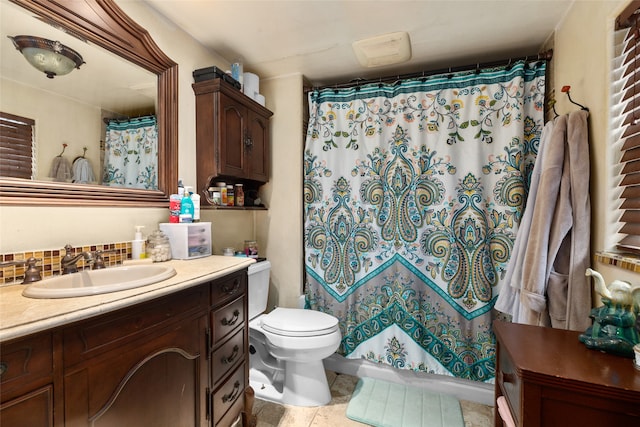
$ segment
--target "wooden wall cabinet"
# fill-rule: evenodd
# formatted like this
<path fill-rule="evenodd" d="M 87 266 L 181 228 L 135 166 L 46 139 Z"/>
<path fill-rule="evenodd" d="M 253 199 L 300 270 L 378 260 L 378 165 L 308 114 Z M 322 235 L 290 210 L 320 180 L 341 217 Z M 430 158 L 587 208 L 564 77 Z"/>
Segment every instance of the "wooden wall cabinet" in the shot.
<path fill-rule="evenodd" d="M 244 409 L 244 392 L 248 386 L 247 271 L 244 269 L 182 291 L 51 330 L 0 344 L 0 425 L 15 427 L 40 426 L 95 427 L 130 426 L 185 427 L 228 427 L 239 418 Z"/>
<path fill-rule="evenodd" d="M 269 119 L 273 113 L 221 79 L 213 79 L 192 84 L 196 99 L 196 146 L 197 190 L 201 192 L 207 189 L 212 180 L 217 179 L 239 182 L 248 181 L 260 184 L 269 181 L 270 151 L 270 138 Z"/>
<path fill-rule="evenodd" d="M 640 372 L 634 368 L 632 359 L 588 349 L 578 339 L 580 332 L 501 322 L 497 321 L 493 324 L 497 342 L 495 397 L 496 401 L 503 396 L 517 427 L 556 427 L 573 426 L 606 427 L 640 425 Z M 495 427 L 503 427 L 503 423 L 495 403 Z"/>

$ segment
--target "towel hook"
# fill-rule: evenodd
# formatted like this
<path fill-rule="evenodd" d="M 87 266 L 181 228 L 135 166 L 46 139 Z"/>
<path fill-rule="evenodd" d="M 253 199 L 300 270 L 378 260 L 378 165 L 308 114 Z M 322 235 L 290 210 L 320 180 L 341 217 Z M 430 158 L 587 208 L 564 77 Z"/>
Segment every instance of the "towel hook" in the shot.
<path fill-rule="evenodd" d="M 63 154 L 66 149 L 66 147 L 69 145 L 65 143 L 62 143 L 62 147 L 63 146 L 61 153 L 56 157 L 62 157 Z"/>
<path fill-rule="evenodd" d="M 548 103 L 551 107 L 554 113 L 555 114 L 554 119 L 558 117 L 559 117 L 559 115 L 556 110 L 555 107 L 555 105 L 557 101 L 554 99 L 550 99 Z"/>
<path fill-rule="evenodd" d="M 571 96 L 570 95 L 570 90 L 571 86 L 567 85 L 562 87 L 561 91 L 567 94 L 569 101 L 575 105 L 579 106 L 582 110 L 588 111 L 590 110 L 586 107 L 572 100 Z"/>

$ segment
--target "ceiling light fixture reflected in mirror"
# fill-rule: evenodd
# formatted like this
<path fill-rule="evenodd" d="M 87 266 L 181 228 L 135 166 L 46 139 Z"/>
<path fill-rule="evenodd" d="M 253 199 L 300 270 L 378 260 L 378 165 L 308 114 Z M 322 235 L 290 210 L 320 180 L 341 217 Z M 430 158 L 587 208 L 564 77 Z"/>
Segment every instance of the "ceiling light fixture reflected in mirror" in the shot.
<path fill-rule="evenodd" d="M 37 69 L 45 73 L 48 78 L 52 78 L 56 76 L 66 75 L 76 68 L 79 69 L 81 65 L 85 63 L 81 55 L 74 50 L 62 44 L 58 41 L 54 41 L 39 37 L 24 35 L 8 36 L 12 41 L 17 50 L 21 52 L 28 62 Z"/>

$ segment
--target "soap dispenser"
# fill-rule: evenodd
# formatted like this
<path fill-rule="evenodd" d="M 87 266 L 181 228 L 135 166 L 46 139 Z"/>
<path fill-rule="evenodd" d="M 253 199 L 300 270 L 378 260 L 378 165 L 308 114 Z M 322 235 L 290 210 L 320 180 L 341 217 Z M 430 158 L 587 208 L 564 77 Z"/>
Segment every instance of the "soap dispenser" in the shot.
<path fill-rule="evenodd" d="M 190 196 L 191 192 L 191 187 L 185 186 L 183 197 L 181 202 L 180 223 L 189 223 L 193 222 L 194 209 L 194 205 L 192 200 Z"/>
<path fill-rule="evenodd" d="M 136 231 L 135 234 L 134 239 L 132 242 L 132 259 L 137 260 L 146 258 L 145 238 L 144 240 L 141 230 L 145 226 L 141 226 L 137 225 L 139 226 L 135 226 Z"/>

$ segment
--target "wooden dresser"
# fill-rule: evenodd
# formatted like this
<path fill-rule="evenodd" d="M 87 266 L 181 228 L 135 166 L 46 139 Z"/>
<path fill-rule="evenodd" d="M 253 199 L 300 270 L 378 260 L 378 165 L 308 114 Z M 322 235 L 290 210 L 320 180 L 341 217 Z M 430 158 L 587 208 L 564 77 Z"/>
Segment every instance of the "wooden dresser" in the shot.
<path fill-rule="evenodd" d="M 495 321 L 493 325 L 497 341 L 495 401 L 495 427 L 505 426 L 498 412 L 498 399 L 503 395 L 516 426 L 536 426 L 552 427 L 557 426 L 606 427 L 640 425 L 640 371 L 634 368 L 632 359 L 613 355 L 586 348 L 578 339 L 580 332 L 563 330 Z"/>

